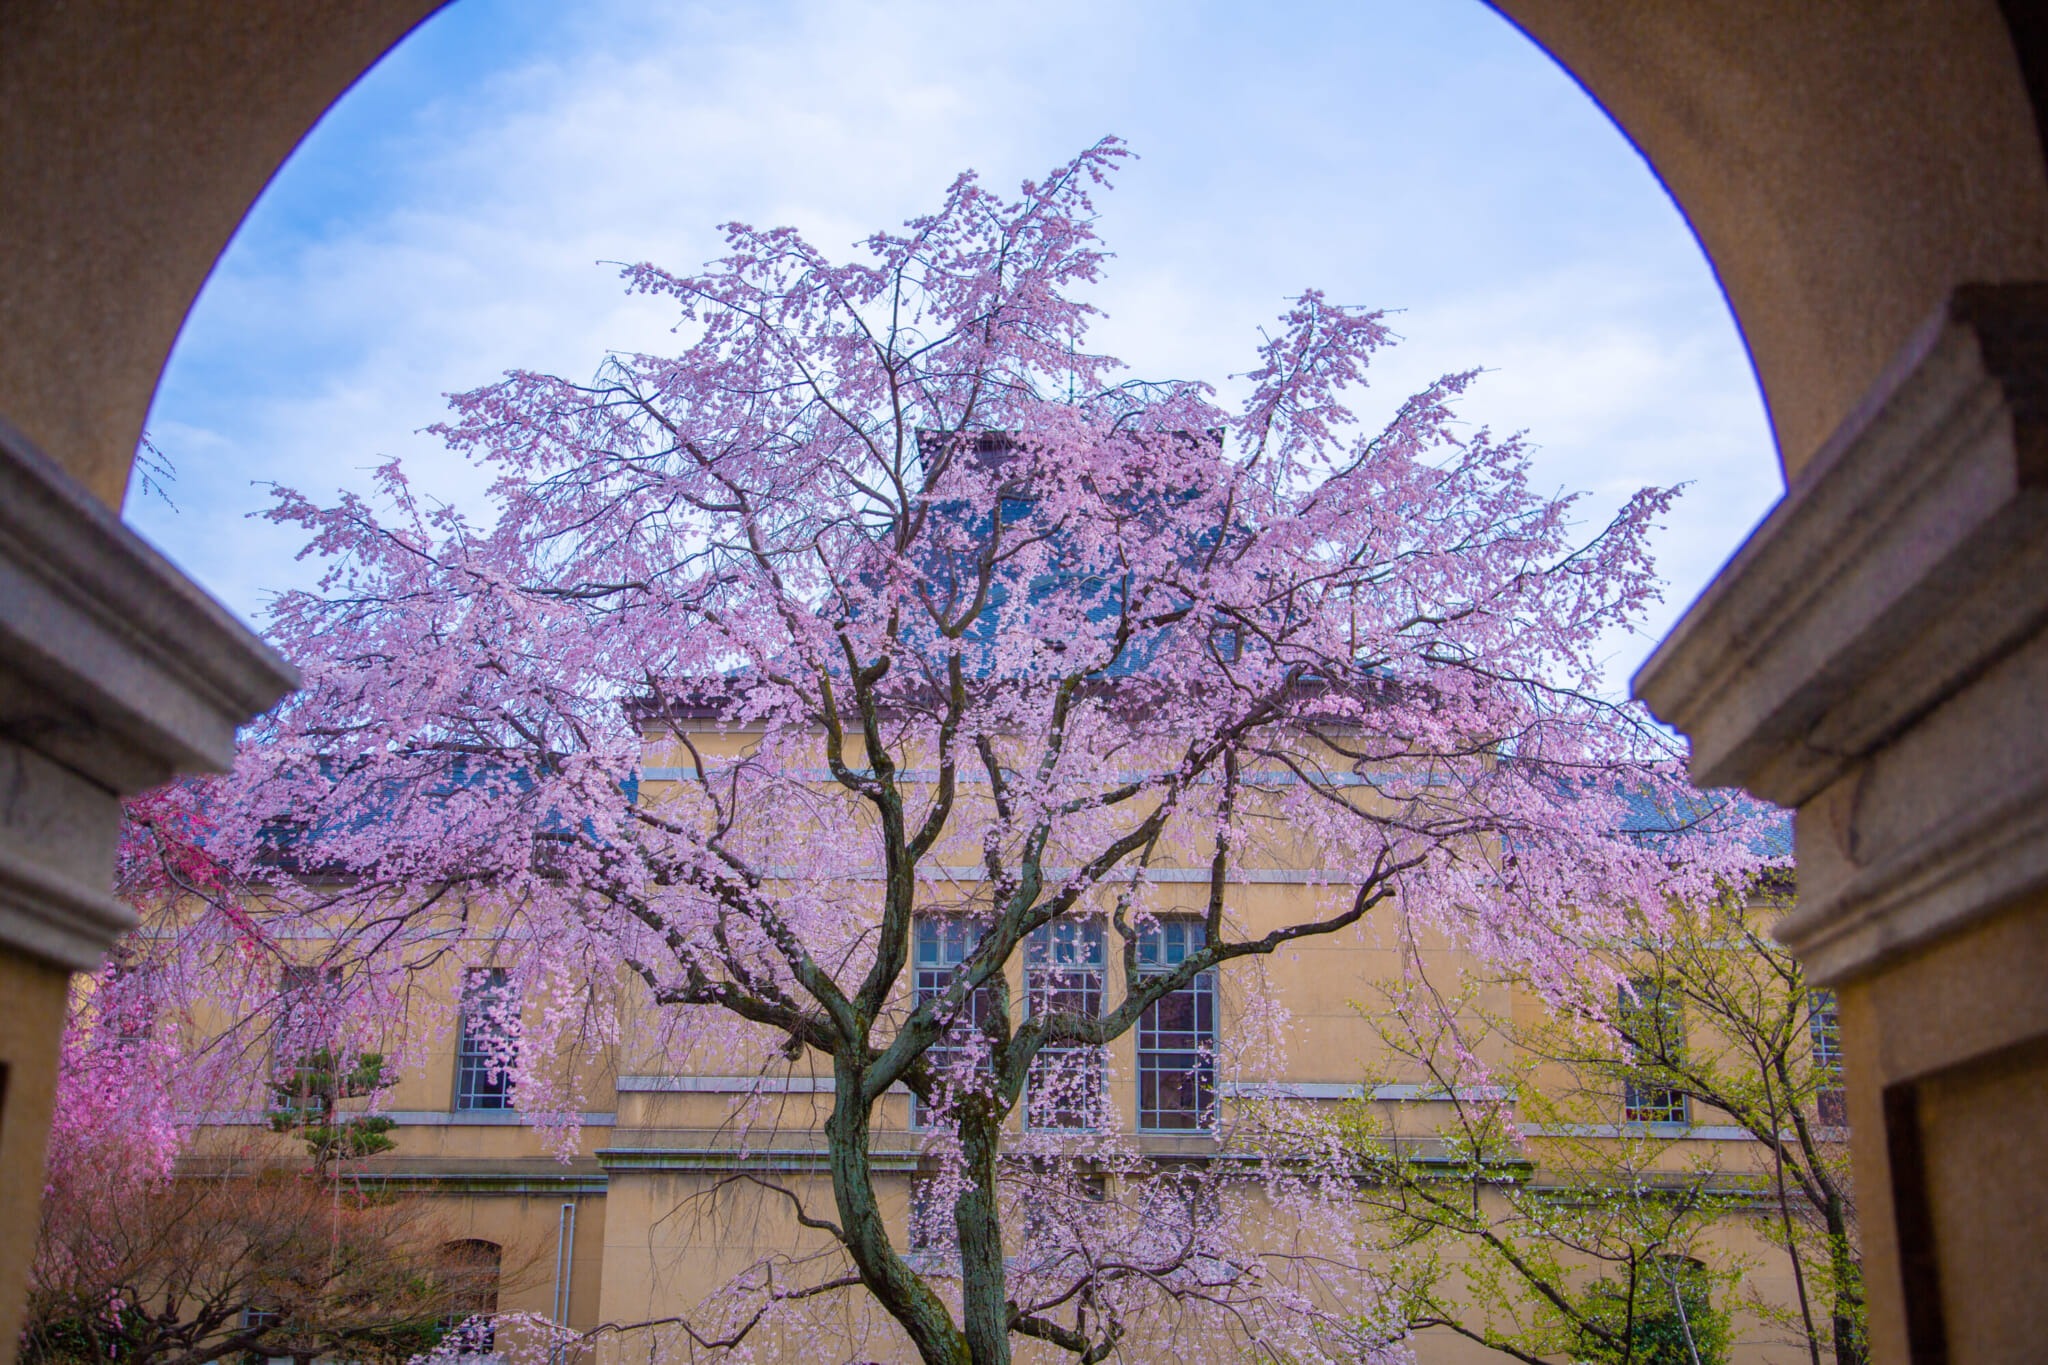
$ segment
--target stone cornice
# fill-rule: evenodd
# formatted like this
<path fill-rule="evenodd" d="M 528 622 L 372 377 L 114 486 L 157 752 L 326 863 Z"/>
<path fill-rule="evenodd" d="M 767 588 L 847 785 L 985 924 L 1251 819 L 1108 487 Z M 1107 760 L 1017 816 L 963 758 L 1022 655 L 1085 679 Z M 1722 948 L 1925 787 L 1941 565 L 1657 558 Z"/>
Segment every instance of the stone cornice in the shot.
<path fill-rule="evenodd" d="M 293 668 L 9 426 L 0 423 L 0 675 L 0 731 L 118 794 L 143 790 L 181 771 L 222 770 L 231 762 L 235 727 L 269 707 L 298 684 Z"/>
<path fill-rule="evenodd" d="M 1778 804 L 1795 807 L 1959 689 L 2047 619 L 2048 615 L 2048 285 L 1966 286 L 1921 330 L 1634 678 L 1633 690 L 1658 717 L 1691 737 L 1693 778 L 1703 786 L 1737 785 Z"/>
<path fill-rule="evenodd" d="M 96 969 L 113 940 L 136 923 L 135 913 L 127 904 L 77 878 L 62 874 L 26 857 L 4 844 L 0 844 L 0 942 L 77 972 Z"/>
<path fill-rule="evenodd" d="M 1703 786 L 1733 785 L 1799 810 L 1795 822 L 1799 872 L 1798 906 L 1776 928 L 1818 983 L 1845 979 L 1951 931 L 2048 882 L 2048 732 L 2040 713 L 2048 617 L 2048 283 L 1963 287 L 1918 333 L 1634 679 L 1635 694 L 1692 741 L 1692 777 Z"/>
<path fill-rule="evenodd" d="M 120 813 L 118 799 L 190 770 L 223 770 L 232 759 L 235 729 L 297 685 L 296 673 L 285 662 L 10 427 L 0 426 L 0 764 L 0 944 L 72 970 L 90 970 L 135 916 L 107 892 Z"/>
<path fill-rule="evenodd" d="M 1986 711 L 1985 728 L 2007 733 L 2007 772 L 1928 735 L 1882 770 L 1843 783 L 1837 800 L 1824 800 L 1799 816 L 1802 881 L 1798 902 L 1772 932 L 1797 952 L 1812 983 L 1839 983 L 1989 915 L 2048 882 L 2048 734 L 2042 731 L 2041 698 L 2048 683 L 2048 641 L 2036 641 L 2018 668 L 2000 667 L 1993 696 L 1961 698 Z M 1921 790 L 1914 769 L 1945 762 L 1978 779 L 1976 792 Z"/>

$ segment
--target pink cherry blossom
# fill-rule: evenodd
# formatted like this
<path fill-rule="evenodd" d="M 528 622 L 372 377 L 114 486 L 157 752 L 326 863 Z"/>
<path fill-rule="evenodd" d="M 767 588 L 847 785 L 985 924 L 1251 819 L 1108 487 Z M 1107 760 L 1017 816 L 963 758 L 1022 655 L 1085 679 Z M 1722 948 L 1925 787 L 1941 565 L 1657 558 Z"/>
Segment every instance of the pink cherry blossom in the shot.
<path fill-rule="evenodd" d="M 1444 376 L 1370 431 L 1351 409 L 1375 352 L 1393 342 L 1382 315 L 1303 291 L 1258 345 L 1241 405 L 1199 382 L 1144 382 L 1089 345 L 1088 287 L 1106 266 L 1093 203 L 1127 152 L 1110 138 L 1008 199 L 963 174 L 936 210 L 836 261 L 791 230 L 727 226 L 727 255 L 694 275 L 635 265 L 626 283 L 677 308 L 678 355 L 613 355 L 590 383 L 522 371 L 456 399 L 442 436 L 495 475 L 489 518 L 423 500 L 392 463 L 371 498 L 278 492 L 272 518 L 304 529 L 322 577 L 276 602 L 270 634 L 304 671 L 306 689 L 249 733 L 236 772 L 195 804 L 136 807 L 153 844 L 128 858 L 137 892 L 187 907 L 157 947 L 175 981 L 238 1020 L 233 1056 L 290 1006 L 277 984 L 284 962 L 334 967 L 322 1027 L 406 1063 L 417 976 L 454 957 L 506 966 L 523 1011 L 513 1077 L 520 1109 L 569 1144 L 586 1096 L 568 1059 L 598 1043 L 734 1068 L 809 1056 L 831 1077 L 831 1206 L 807 1209 L 833 1254 L 807 1268 L 757 1266 L 662 1328 L 739 1353 L 763 1324 L 800 1324 L 826 1287 L 869 1296 L 929 1361 L 1004 1362 L 1021 1334 L 1100 1360 L 1170 1307 L 1287 1360 L 1398 1356 L 1400 1329 L 1369 1265 L 1345 1266 L 1347 1166 L 1254 1152 L 1196 1177 L 1153 1169 L 1133 1133 L 1023 1134 L 1012 1123 L 1042 1048 L 1099 1048 L 1172 991 L 1299 941 L 1398 916 L 1556 993 L 1602 970 L 1584 945 L 1621 929 L 1627 909 L 1715 896 L 1768 861 L 1769 814 L 1686 785 L 1679 751 L 1642 711 L 1603 695 L 1598 642 L 1657 598 L 1648 540 L 1675 490 L 1644 489 L 1603 525 L 1580 528 L 1575 500 L 1534 490 L 1527 444 L 1455 420 L 1474 371 Z M 883 1223 L 866 1154 L 889 1088 L 907 1086 L 937 1118 L 929 1149 L 951 1268 L 937 1270 Z M 1104 922 L 1113 971 L 1099 1014 L 1024 1010 L 1003 972 L 1039 928 Z M 966 914 L 974 940 L 945 989 L 913 996 L 907 966 L 918 914 Z M 1257 867 L 1312 868 L 1302 919 L 1252 923 L 1230 889 Z M 1142 970 L 1147 932 L 1179 916 L 1202 926 L 1184 960 Z M 1126 1194 L 1094 1202 L 1075 1182 L 1107 1173 Z M 1060 1219 L 1019 1218 L 1020 1199 L 1066 1208 Z M 1234 1142 L 1228 1104 L 1212 1118 L 1219 1144 Z"/>

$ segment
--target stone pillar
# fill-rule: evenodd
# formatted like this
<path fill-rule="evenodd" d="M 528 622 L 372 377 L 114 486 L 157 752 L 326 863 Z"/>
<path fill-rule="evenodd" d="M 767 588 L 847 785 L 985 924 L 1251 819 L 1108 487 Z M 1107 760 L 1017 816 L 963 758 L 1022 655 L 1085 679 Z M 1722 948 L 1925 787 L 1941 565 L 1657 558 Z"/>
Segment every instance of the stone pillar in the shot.
<path fill-rule="evenodd" d="M 59 1041 L 71 972 L 93 970 L 134 916 L 108 893 L 122 797 L 159 784 L 179 772 L 224 770 L 232 758 L 235 727 L 270 706 L 296 684 L 294 670 L 16 432 L 0 422 L 0 1230 L 0 1359 L 12 1359 L 38 1208 Z"/>
<path fill-rule="evenodd" d="M 1875 1360 L 1890 1365 L 2038 1360 L 2048 1344 L 2048 628 L 2048 283 L 1962 287 L 1913 339 L 1634 679 L 1636 695 L 1692 741 L 1692 777 L 1703 786 L 1737 786 L 1795 810 L 1798 901 L 1776 932 L 1841 999 L 1854 1159 Z"/>

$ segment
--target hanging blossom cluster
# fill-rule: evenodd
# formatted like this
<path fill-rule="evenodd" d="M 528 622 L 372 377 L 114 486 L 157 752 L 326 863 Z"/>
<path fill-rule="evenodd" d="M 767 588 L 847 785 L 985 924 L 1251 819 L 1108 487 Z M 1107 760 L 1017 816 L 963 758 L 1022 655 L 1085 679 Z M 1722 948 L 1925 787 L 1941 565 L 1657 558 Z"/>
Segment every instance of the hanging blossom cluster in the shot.
<path fill-rule="evenodd" d="M 207 1052 L 189 1047 L 180 1025 L 190 1021 L 180 1006 L 201 999 L 210 969 L 175 983 L 169 973 L 213 956 L 203 948 L 195 956 L 152 924 L 122 943 L 100 971 L 74 978 L 56 1085 L 47 1170 L 51 1201 L 90 1204 L 169 1178 L 203 1097 L 222 1079 Z M 130 903 L 147 908 L 200 901 L 220 906 L 228 917 L 220 927 L 246 934 L 253 926 L 230 892 L 227 868 L 205 847 L 215 827 L 207 814 L 204 783 L 184 780 L 128 801 L 116 854 L 116 883 Z"/>
<path fill-rule="evenodd" d="M 319 995 L 327 1034 L 404 1061 L 419 973 L 496 963 L 524 1008 L 512 1076 L 522 1111 L 572 1136 L 581 1050 L 614 1041 L 762 1068 L 805 1057 L 830 1077 L 831 1206 L 804 1210 L 825 1250 L 746 1273 L 662 1329 L 731 1351 L 850 1292 L 931 1360 L 1001 1362 L 1023 1336 L 1095 1361 L 1173 1328 L 1306 1361 L 1398 1352 L 1367 1267 L 1346 1267 L 1342 1163 L 1249 1158 L 1193 1183 L 1149 1170 L 1111 1120 L 1028 1151 L 1014 1123 L 1033 1074 L 1127 1034 L 1155 1002 L 1244 960 L 1395 913 L 1553 991 L 1599 969 L 1583 945 L 1618 931 L 1630 909 L 1716 895 L 1759 870 L 1758 813 L 1688 789 L 1674 748 L 1638 709 L 1602 697 L 1595 643 L 1657 596 L 1646 539 L 1674 491 L 1646 490 L 1584 534 L 1569 499 L 1534 492 L 1523 440 L 1459 427 L 1453 405 L 1475 376 L 1447 375 L 1368 431 L 1347 406 L 1390 334 L 1381 315 L 1302 293 L 1262 340 L 1236 407 L 1201 382 L 1139 382 L 1089 345 L 1088 289 L 1105 265 L 1092 205 L 1126 150 L 1108 139 L 1010 199 L 963 175 L 934 212 L 836 262 L 791 230 L 729 226 L 727 256 L 692 276 L 634 266 L 628 286 L 677 306 L 680 354 L 614 356 L 588 384 L 526 372 L 457 398 L 441 435 L 497 475 L 488 523 L 416 497 L 396 463 L 378 472 L 378 499 L 278 493 L 272 518 L 304 529 L 323 578 L 276 603 L 270 634 L 305 673 L 306 689 L 249 734 L 235 772 L 207 797 L 203 867 L 157 865 L 186 907 L 160 942 L 250 1036 Z M 908 1088 L 932 1119 L 944 1266 L 891 1235 L 864 1154 L 889 1088 Z M 1098 1003 L 1013 1000 L 1004 973 L 1041 930 L 1099 925 L 1114 974 Z M 1265 866 L 1312 869 L 1299 918 L 1256 922 L 1233 899 L 1240 872 Z M 917 919 L 941 910 L 972 927 L 942 989 L 911 989 Z M 1200 926 L 1184 958 L 1141 961 L 1150 933 L 1176 919 Z M 1082 1200 L 1073 1180 L 1107 1171 L 1141 1196 Z"/>
<path fill-rule="evenodd" d="M 139 1185 L 168 1179 L 190 1123 L 174 1103 L 181 1094 L 188 1094 L 186 1057 L 175 1035 L 161 1025 L 152 983 L 115 965 L 79 980 L 60 1057 L 50 1141 L 49 1192 L 54 1195 L 73 1173 L 95 1172 L 89 1184 L 104 1183 L 108 1172 Z"/>

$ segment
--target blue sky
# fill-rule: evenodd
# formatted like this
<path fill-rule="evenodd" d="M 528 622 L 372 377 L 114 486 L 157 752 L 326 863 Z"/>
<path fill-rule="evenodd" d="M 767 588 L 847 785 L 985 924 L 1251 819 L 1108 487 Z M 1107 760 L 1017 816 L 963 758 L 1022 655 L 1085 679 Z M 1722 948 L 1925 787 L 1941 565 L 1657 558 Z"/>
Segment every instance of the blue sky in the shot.
<path fill-rule="evenodd" d="M 433 494 L 476 503 L 484 480 L 419 430 L 441 417 L 444 393 L 480 386 L 515 365 L 587 377 L 607 350 L 661 350 L 674 317 L 660 302 L 624 297 L 614 263 L 650 259 L 684 270 L 717 253 L 719 222 L 792 223 L 832 250 L 928 207 L 955 173 L 970 166 L 1004 189 L 1114 132 L 1140 154 L 1099 207 L 1112 262 L 1096 341 L 1143 375 L 1221 379 L 1248 366 L 1258 328 L 1306 285 L 1344 302 L 1396 309 L 1404 344 L 1376 365 L 1362 408 L 1378 416 L 1437 372 L 1479 366 L 1490 371 L 1463 409 L 1474 423 L 1532 433 L 1541 485 L 1589 491 L 1589 523 L 1643 483 L 1692 483 L 1657 542 L 1670 597 L 1644 637 L 1614 641 L 1610 677 L 1616 687 L 1781 490 L 1766 421 L 1735 327 L 1695 240 L 1645 164 L 1566 73 L 1478 0 L 1270 0 L 1258 6 L 1192 1 L 763 0 L 745 5 L 643 0 L 457 0 L 362 79 L 288 161 L 227 250 L 180 336 L 150 417 L 150 433 L 178 469 L 169 505 L 134 491 L 127 517 L 204 585 L 254 620 L 272 591 L 310 578 L 290 533 L 249 518 L 273 480 L 323 497 L 395 454 Z"/>

